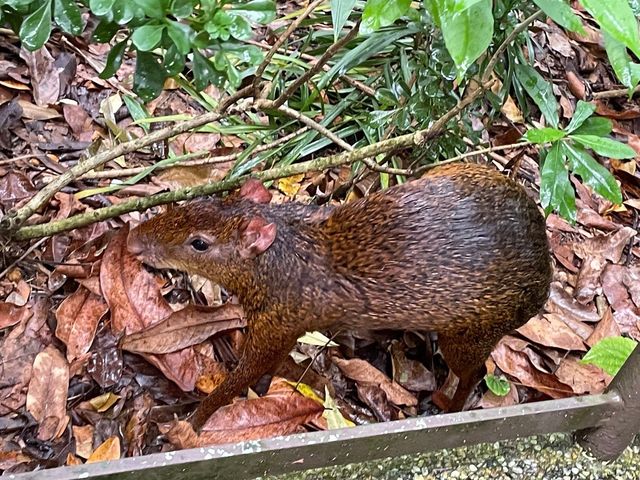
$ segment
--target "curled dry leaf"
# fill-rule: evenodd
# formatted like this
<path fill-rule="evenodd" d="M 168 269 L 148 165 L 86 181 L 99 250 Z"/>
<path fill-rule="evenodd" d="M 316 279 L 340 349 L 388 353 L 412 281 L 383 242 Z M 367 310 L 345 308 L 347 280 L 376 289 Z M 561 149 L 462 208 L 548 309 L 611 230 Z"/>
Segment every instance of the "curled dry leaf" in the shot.
<path fill-rule="evenodd" d="M 383 422 L 389 421 L 397 419 L 397 410 L 391 406 L 384 391 L 375 384 L 356 383 L 358 398 L 368 406 L 374 414 L 378 421 Z"/>
<path fill-rule="evenodd" d="M 611 380 L 611 377 L 605 373 L 599 368 L 592 365 L 580 363 L 577 358 L 568 357 L 562 360 L 555 374 L 558 379 L 565 384 L 570 385 L 575 394 L 598 394 L 603 392 Z"/>
<path fill-rule="evenodd" d="M 334 357 L 333 361 L 340 369 L 345 376 L 359 383 L 376 385 L 384 391 L 389 401 L 396 405 L 400 405 L 413 406 L 417 405 L 417 398 L 403 387 L 390 379 L 383 373 L 364 360 L 358 359 L 350 359 L 350 360 Z"/>
<path fill-rule="evenodd" d="M 609 264 L 604 271 L 602 277 L 603 290 L 607 299 L 614 311 L 613 316 L 621 331 L 630 335 L 635 339 L 640 340 L 640 309 L 638 309 L 632 300 L 629 292 L 623 282 L 626 267 L 619 265 L 615 265 Z"/>
<path fill-rule="evenodd" d="M 418 361 L 407 358 L 399 341 L 393 341 L 391 347 L 391 354 L 393 373 L 393 380 L 405 388 L 414 392 L 431 391 L 437 390 L 437 383 L 434 374 Z"/>
<path fill-rule="evenodd" d="M 209 418 L 204 426 L 200 435 L 195 437 L 189 424 L 184 425 L 185 422 L 180 422 L 170 430 L 167 436 L 171 443 L 180 448 L 186 448 L 260 439 L 291 434 L 300 431 L 303 425 L 307 424 L 321 417 L 324 409 L 322 404 L 295 391 L 291 385 L 282 379 L 275 379 L 266 395 L 262 397 L 238 401 L 219 409 Z"/>
<path fill-rule="evenodd" d="M 243 318 L 243 311 L 239 305 L 227 304 L 218 307 L 211 307 L 190 305 L 172 314 L 162 321 L 144 330 L 125 336 L 122 342 L 122 349 L 136 353 L 152 353 L 159 354 L 173 352 L 202 342 L 213 335 L 246 326 L 246 322 Z"/>
<path fill-rule="evenodd" d="M 517 379 L 524 385 L 535 389 L 555 399 L 570 397 L 573 393 L 571 387 L 559 381 L 554 375 L 542 372 L 532 366 L 528 359 L 527 355 L 521 352 L 514 351 L 501 341 L 491 354 L 496 364 L 503 372 Z"/>
<path fill-rule="evenodd" d="M 104 254 L 100 271 L 100 277 L 102 290 L 111 312 L 111 324 L 114 332 L 125 332 L 129 334 L 143 330 L 169 316 L 173 311 L 164 298 L 154 276 L 144 269 L 139 261 L 129 254 L 126 248 L 126 239 L 129 228 L 123 228 L 111 240 Z M 199 375 L 196 369 L 195 355 L 191 347 L 177 352 L 162 355 L 144 354 L 144 357 L 162 371 L 165 376 L 176 383 L 180 388 L 186 391 L 192 390 Z"/>
<path fill-rule="evenodd" d="M 86 463 L 92 463 L 111 460 L 115 460 L 119 459 L 121 454 L 120 449 L 120 440 L 118 436 L 112 436 L 104 441 L 101 445 L 97 447 L 90 457 L 87 459 Z"/>
<path fill-rule="evenodd" d="M 89 424 L 84 426 L 73 426 L 72 428 L 73 436 L 75 440 L 75 451 L 76 455 L 87 460 L 90 457 L 93 451 L 93 444 L 94 426 Z"/>
<path fill-rule="evenodd" d="M 553 348 L 560 348 L 566 350 L 586 351 L 586 348 L 581 337 L 576 334 L 572 329 L 563 322 L 555 314 L 547 314 L 534 317 L 521 327 L 516 330 L 531 341 Z"/>
<path fill-rule="evenodd" d="M 38 438 L 42 440 L 51 440 L 60 435 L 65 428 L 68 421 L 66 413 L 66 406 L 69 381 L 69 370 L 67 361 L 59 350 L 51 345 L 35 357 L 26 402 L 27 410 L 41 426 L 38 432 Z"/>
<path fill-rule="evenodd" d="M 0 329 L 2 329 L 18 324 L 32 315 L 31 309 L 29 305 L 19 307 L 12 303 L 6 302 L 0 302 Z"/>
<path fill-rule="evenodd" d="M 550 295 L 545 307 L 548 312 L 558 314 L 562 316 L 570 316 L 577 321 L 586 322 L 596 322 L 601 319 L 594 305 L 583 305 L 578 302 L 568 293 L 567 293 L 559 282 L 554 282 L 551 284 Z"/>
<path fill-rule="evenodd" d="M 70 362 L 88 352 L 93 341 L 99 321 L 108 312 L 108 306 L 102 297 L 91 292 L 81 285 L 74 293 L 65 298 L 56 311 L 57 326 L 55 334 L 67 347 L 67 358 Z"/>
<path fill-rule="evenodd" d="M 620 329 L 617 323 L 615 322 L 611 308 L 607 308 L 603 315 L 602 319 L 596 326 L 592 333 L 585 342 L 591 347 L 592 347 L 601 340 L 609 337 L 620 336 Z"/>
<path fill-rule="evenodd" d="M 154 401 L 152 396 L 147 391 L 136 397 L 133 402 L 132 414 L 124 430 L 124 439 L 127 446 L 127 456 L 138 456 L 142 455 L 145 444 L 145 435 L 147 431 L 148 423 L 147 418 L 154 405 Z"/>
<path fill-rule="evenodd" d="M 44 347 L 50 343 L 52 338 L 51 333 L 46 323 L 49 305 L 45 298 L 41 297 L 32 305 L 32 315 L 26 315 L 21 322 L 10 331 L 5 337 L 0 340 L 0 357 L 3 361 L 0 370 L 0 416 L 19 410 L 24 404 L 27 385 L 32 377 L 32 368 L 35 357 Z"/>

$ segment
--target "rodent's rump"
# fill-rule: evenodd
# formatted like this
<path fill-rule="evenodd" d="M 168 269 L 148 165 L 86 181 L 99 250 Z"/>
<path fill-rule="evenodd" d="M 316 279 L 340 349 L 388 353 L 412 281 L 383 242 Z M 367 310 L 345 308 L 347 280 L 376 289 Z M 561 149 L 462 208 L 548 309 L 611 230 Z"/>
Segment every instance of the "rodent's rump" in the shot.
<path fill-rule="evenodd" d="M 344 328 L 437 330 L 441 348 L 451 369 L 461 378 L 452 409 L 459 409 L 482 373 L 483 363 L 495 344 L 504 335 L 523 324 L 541 308 L 547 296 L 551 277 L 551 266 L 544 221 L 536 205 L 521 186 L 489 168 L 470 164 L 454 164 L 436 168 L 424 177 L 331 209 L 294 203 L 266 204 L 263 195 L 240 195 L 225 201 L 197 201 L 164 213 L 134 229 L 129 236 L 130 250 L 156 267 L 170 267 L 204 275 L 237 294 L 247 314 L 248 334 L 240 364 L 223 385 L 206 400 L 195 423 L 201 426 L 204 415 L 228 401 L 285 357 L 299 335 L 306 331 L 338 326 Z"/>

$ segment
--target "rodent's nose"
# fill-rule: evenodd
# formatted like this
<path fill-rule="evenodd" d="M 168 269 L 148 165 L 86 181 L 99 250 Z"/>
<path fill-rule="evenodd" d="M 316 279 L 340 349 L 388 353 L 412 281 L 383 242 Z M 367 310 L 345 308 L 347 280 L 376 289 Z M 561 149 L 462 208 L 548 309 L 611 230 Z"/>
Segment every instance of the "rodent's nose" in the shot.
<path fill-rule="evenodd" d="M 137 227 L 130 231 L 127 237 L 127 249 L 132 255 L 137 256 L 143 254 L 146 249 L 145 241 L 143 241 L 138 233 L 138 229 Z"/>

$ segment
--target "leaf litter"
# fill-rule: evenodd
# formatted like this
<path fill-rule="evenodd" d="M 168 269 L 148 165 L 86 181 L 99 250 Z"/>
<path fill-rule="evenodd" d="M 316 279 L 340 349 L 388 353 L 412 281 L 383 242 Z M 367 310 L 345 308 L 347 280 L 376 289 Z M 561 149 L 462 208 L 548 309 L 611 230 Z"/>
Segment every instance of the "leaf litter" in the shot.
<path fill-rule="evenodd" d="M 299 344 L 292 356 L 302 364 L 286 370 L 290 378 L 273 377 L 259 396 L 254 392 L 215 412 L 199 437 L 185 421 L 173 420 L 192 411 L 202 392 L 210 392 L 235 364 L 243 339 L 242 309 L 229 297 L 213 303 L 212 287 L 172 274 L 151 273 L 125 252 L 126 220 L 136 224 L 148 215 L 133 213 L 51 238 L 0 280 L 0 414 L 5 421 L 2 468 L 11 473 L 46 466 L 107 460 L 164 450 L 231 442 L 403 417 L 433 411 L 430 399 L 448 375 L 429 335 L 377 334 L 336 338 L 337 346 Z M 551 295 L 542 313 L 501 341 L 487 361 L 487 371 L 510 380 L 508 395 L 500 398 L 482 386 L 475 407 L 487 408 L 537 400 L 603 392 L 612 377 L 596 367 L 579 362 L 585 351 L 602 339 L 624 335 L 640 341 L 640 249 L 637 232 L 640 209 L 640 176 L 637 159 L 625 162 L 603 159 L 620 183 L 625 201 L 622 207 L 614 207 L 577 182 L 577 223 L 573 226 L 552 213 L 546 221 L 555 266 Z M 0 155 L 18 158 L 9 169 L 0 165 L 0 208 L 3 212 L 22 205 L 50 180 L 80 160 L 86 148 L 93 153 L 111 148 L 118 142 L 117 135 L 144 134 L 117 97 L 83 62 L 55 46 L 35 54 L 6 54 L 14 50 L 0 47 Z M 551 77 L 567 80 L 555 84 L 565 120 L 570 118 L 577 99 L 585 98 L 585 85 L 612 86 L 606 72 L 598 67 L 603 43 L 599 33 L 585 24 L 586 36 L 569 35 L 551 23 L 537 23 L 537 63 Z M 149 183 L 113 192 L 99 190 L 115 185 L 111 178 L 78 179 L 71 191 L 58 192 L 47 208 L 35 215 L 38 222 L 50 221 L 170 187 L 175 188 L 223 178 L 232 166 L 232 161 L 202 166 L 180 166 L 151 173 Z M 175 154 L 209 151 L 220 156 L 238 153 L 241 139 L 198 131 L 107 164 L 111 173 L 131 164 L 149 167 L 167 146 Z M 277 201 L 330 197 L 347 183 L 349 168 L 340 168 L 321 175 L 300 175 L 277 181 L 272 192 Z M 614 131 L 640 152 L 634 121 L 640 117 L 638 105 L 624 98 L 596 100 L 596 113 L 613 121 Z M 190 98 L 178 90 L 166 90 L 148 108 L 150 115 L 199 114 Z M 491 125 L 489 133 L 495 145 L 512 143 L 522 135 L 512 124 L 522 122 L 522 114 L 511 98 L 502 111 L 509 121 Z M 539 184 L 536 162 L 525 155 L 519 172 L 532 188 Z M 359 196 L 371 188 L 370 178 L 355 185 Z M 323 416 L 326 404 L 341 414 L 329 421 Z M 38 451 L 19 447 L 27 441 L 40 447 Z M 107 53 L 92 45 L 95 55 Z M 309 373 L 302 373 L 313 359 Z"/>

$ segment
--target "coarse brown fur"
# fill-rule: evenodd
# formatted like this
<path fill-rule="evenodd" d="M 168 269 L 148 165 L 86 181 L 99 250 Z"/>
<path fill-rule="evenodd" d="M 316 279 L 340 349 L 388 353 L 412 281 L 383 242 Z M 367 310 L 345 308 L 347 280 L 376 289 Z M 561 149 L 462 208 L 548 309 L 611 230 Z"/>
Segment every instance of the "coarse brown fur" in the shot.
<path fill-rule="evenodd" d="M 248 332 L 238 367 L 203 402 L 191 422 L 200 429 L 210 414 L 278 365 L 305 331 L 335 327 L 359 329 L 407 329 L 437 331 L 445 360 L 461 381 L 448 408 L 458 411 L 484 373 L 484 361 L 500 338 L 523 324 L 540 310 L 547 297 L 552 273 L 544 219 L 522 187 L 490 168 L 469 164 L 454 164 L 437 168 L 423 178 L 379 192 L 332 209 L 298 204 L 263 204 L 237 198 L 194 202 L 153 218 L 130 232 L 129 244 L 146 262 L 159 267 L 169 267 L 203 275 L 238 295 L 247 315 Z M 249 259 L 238 254 L 239 233 L 253 217 L 276 225 L 275 241 L 263 252 Z M 208 252 L 196 252 L 190 245 L 194 236 L 212 243 Z"/>

